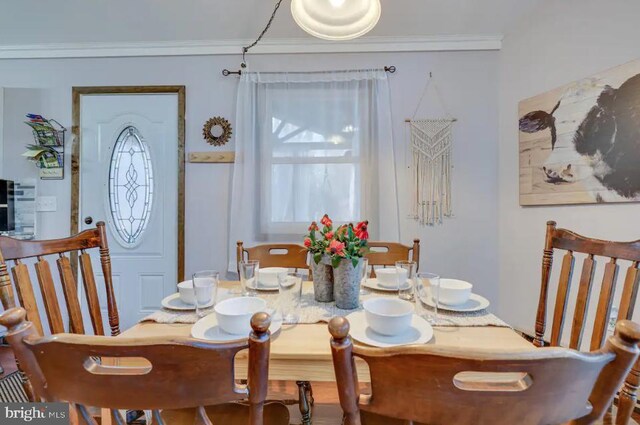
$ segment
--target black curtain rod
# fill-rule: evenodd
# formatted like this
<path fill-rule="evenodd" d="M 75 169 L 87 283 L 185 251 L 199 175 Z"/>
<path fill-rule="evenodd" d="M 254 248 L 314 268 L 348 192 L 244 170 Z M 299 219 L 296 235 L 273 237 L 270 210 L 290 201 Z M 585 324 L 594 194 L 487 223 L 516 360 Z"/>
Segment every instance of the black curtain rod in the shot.
<path fill-rule="evenodd" d="M 223 69 L 222 74 L 224 76 L 234 75 L 238 75 L 238 76 L 242 75 L 242 70 L 234 71 L 230 71 L 227 69 Z M 396 67 L 392 65 L 393 66 L 386 66 L 383 68 L 385 72 L 394 73 L 396 72 Z M 346 70 L 344 71 L 318 71 L 321 72 L 348 72 L 351 70 Z M 300 73 L 309 73 L 311 72 L 307 72 L 303 71 L 304 72 L 297 72 Z M 272 73 L 274 72 L 264 72 L 265 74 Z"/>

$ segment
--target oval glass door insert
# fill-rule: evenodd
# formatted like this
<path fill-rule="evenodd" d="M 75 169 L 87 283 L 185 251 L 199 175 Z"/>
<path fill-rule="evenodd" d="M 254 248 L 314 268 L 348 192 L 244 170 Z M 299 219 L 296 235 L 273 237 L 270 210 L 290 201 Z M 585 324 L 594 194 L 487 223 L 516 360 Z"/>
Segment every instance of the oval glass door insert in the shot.
<path fill-rule="evenodd" d="M 139 131 L 134 125 L 128 125 L 118 136 L 114 145 L 109 168 L 109 202 L 112 221 L 115 232 L 124 246 L 131 247 L 139 243 L 148 223 L 152 206 L 153 194 L 153 170 L 148 147 Z"/>

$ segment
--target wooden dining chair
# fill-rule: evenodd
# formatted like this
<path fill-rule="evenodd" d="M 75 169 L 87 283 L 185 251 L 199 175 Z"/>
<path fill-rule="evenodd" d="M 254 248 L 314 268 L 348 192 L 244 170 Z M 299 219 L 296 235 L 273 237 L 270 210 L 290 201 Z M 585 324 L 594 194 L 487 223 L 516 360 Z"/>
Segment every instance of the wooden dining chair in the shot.
<path fill-rule="evenodd" d="M 371 271 L 371 278 L 376 278 L 375 266 L 387 267 L 394 266 L 397 261 L 415 261 L 419 270 L 420 254 L 420 239 L 413 239 L 413 246 L 406 246 L 402 244 L 394 242 L 378 242 L 372 241 L 368 242 L 369 251 L 365 256 L 368 260 Z"/>
<path fill-rule="evenodd" d="M 41 336 L 45 334 L 28 267 L 24 259 L 36 258 L 34 266 L 49 330 L 53 334 L 66 332 L 50 265 L 45 256 L 57 255 L 56 263 L 69 320 L 68 330 L 73 333 L 84 334 L 86 329 L 83 319 L 78 296 L 76 275 L 72 269 L 70 256 L 79 253 L 78 257 L 91 325 L 95 335 L 105 335 L 95 276 L 89 250 L 98 248 L 103 275 L 104 287 L 111 336 L 120 334 L 118 311 L 113 288 L 110 257 L 104 222 L 99 222 L 96 227 L 67 238 L 52 240 L 26 241 L 0 236 L 0 300 L 5 311 L 17 306 L 8 271 L 8 262 L 12 260 L 11 272 L 19 303 L 26 311 L 27 317 Z M 19 367 L 25 391 L 30 399 L 34 397 L 32 387 Z"/>
<path fill-rule="evenodd" d="M 619 261 L 627 261 L 631 263 L 626 271 L 616 320 L 632 320 L 638 294 L 640 251 L 640 241 L 626 242 L 614 242 L 585 237 L 566 229 L 558 228 L 555 221 L 547 221 L 545 244 L 542 263 L 542 273 L 540 294 L 536 318 L 534 344 L 538 346 L 550 345 L 555 346 L 561 345 L 573 279 L 575 258 L 576 253 L 586 254 L 579 277 L 573 316 L 569 325 L 568 348 L 580 349 L 587 325 L 593 326 L 589 343 L 590 351 L 600 348 L 605 340 L 610 319 L 615 291 L 618 284 Z M 555 250 L 567 251 L 562 258 L 557 292 L 553 309 L 553 316 L 549 341 L 545 342 L 546 321 L 548 306 L 548 295 Z M 632 369 L 630 380 L 620 393 L 618 415 L 631 415 L 636 403 L 636 391 L 640 382 L 640 361 Z M 607 260 L 599 290 L 596 310 L 592 319 L 588 319 L 588 309 L 592 292 L 597 257 L 603 257 Z"/>
<path fill-rule="evenodd" d="M 600 350 L 589 354 L 565 348 L 547 348 L 516 352 L 486 351 L 471 352 L 467 349 L 447 348 L 427 345 L 380 349 L 354 345 L 349 335 L 349 322 L 343 316 L 330 320 L 331 347 L 341 407 L 344 412 L 346 425 L 364 424 L 395 425 L 410 423 L 436 425 L 452 424 L 463 425 L 487 424 L 498 425 L 545 425 L 562 424 L 587 425 L 601 419 L 639 354 L 640 325 L 630 321 L 618 322 L 615 333 Z M 355 357 L 366 361 L 370 372 L 371 386 L 370 394 L 361 394 L 355 367 Z M 628 421 L 621 421 L 616 425 L 625 425 Z"/>
<path fill-rule="evenodd" d="M 270 267 L 279 267 L 298 270 L 306 270 L 308 274 L 308 279 L 312 280 L 312 275 L 309 268 L 308 261 L 308 252 L 304 246 L 293 244 L 265 244 L 247 248 L 244 245 L 242 241 L 237 241 L 237 264 L 245 260 L 259 260 L 261 268 Z M 298 402 L 304 425 L 311 424 L 311 411 L 310 406 L 314 403 L 311 383 L 308 381 L 298 381 L 297 384 L 299 391 L 299 398 Z"/>
<path fill-rule="evenodd" d="M 266 244 L 254 246 L 249 248 L 245 247 L 242 241 L 237 241 L 237 263 L 246 260 L 259 260 L 261 268 L 270 267 L 280 267 L 298 270 L 309 270 L 307 259 L 308 255 L 306 248 L 304 246 L 293 244 Z"/>
<path fill-rule="evenodd" d="M 222 344 L 217 344 L 185 338 L 170 340 L 166 338 L 115 338 L 66 334 L 41 337 L 33 323 L 25 321 L 25 309 L 17 308 L 6 311 L 0 318 L 0 324 L 10 329 L 7 338 L 29 377 L 39 397 L 46 402 L 62 401 L 70 403 L 79 423 L 95 425 L 95 421 L 89 413 L 89 407 L 109 409 L 115 424 L 124 424 L 118 410 L 128 409 L 151 410 L 157 423 L 173 424 L 180 418 L 186 419 L 188 424 L 201 424 L 224 423 L 262 425 L 267 393 L 270 344 L 270 316 L 265 313 L 256 313 L 251 320 L 252 331 L 247 341 Z M 248 349 L 248 383 L 246 387 L 238 386 L 235 381 L 234 368 L 235 357 L 238 351 Z M 287 407 L 281 404 L 270 404 L 268 409 L 269 425 L 287 425 L 289 420 Z M 241 402 L 246 408 L 234 404 L 221 408 L 222 403 Z M 227 419 L 216 422 L 216 415 Z M 213 418 L 208 417 L 209 410 L 215 414 Z"/>

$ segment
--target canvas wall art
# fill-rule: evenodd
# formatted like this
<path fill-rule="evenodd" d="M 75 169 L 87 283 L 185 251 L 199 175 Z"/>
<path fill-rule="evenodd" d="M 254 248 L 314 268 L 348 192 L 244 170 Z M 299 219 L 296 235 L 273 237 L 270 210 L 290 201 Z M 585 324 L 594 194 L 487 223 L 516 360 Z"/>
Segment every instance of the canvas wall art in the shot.
<path fill-rule="evenodd" d="M 519 171 L 520 205 L 578 204 L 640 201 L 640 59 L 525 100 L 519 103 Z"/>

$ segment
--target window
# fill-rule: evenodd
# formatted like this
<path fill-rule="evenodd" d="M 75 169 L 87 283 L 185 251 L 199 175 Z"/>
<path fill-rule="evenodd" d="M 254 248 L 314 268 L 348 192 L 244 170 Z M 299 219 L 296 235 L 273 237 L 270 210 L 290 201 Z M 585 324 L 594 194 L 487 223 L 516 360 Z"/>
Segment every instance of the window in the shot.
<path fill-rule="evenodd" d="M 352 90 L 342 90 L 328 93 L 325 87 L 307 88 L 303 91 L 274 87 L 266 105 L 267 121 L 262 133 L 261 172 L 263 187 L 261 191 L 261 232 L 267 234 L 303 234 L 311 221 L 317 220 L 327 213 L 337 222 L 353 222 L 361 219 L 362 189 L 361 179 L 362 133 L 358 120 L 357 94 Z"/>
<path fill-rule="evenodd" d="M 129 247 L 137 245 L 148 223 L 153 197 L 153 171 L 147 145 L 137 128 L 131 125 L 126 127 L 118 136 L 114 145 L 109 170 L 109 200 L 112 223 L 122 244 Z"/>
<path fill-rule="evenodd" d="M 300 242 L 311 221 L 318 220 L 327 212 L 337 224 L 370 220 L 369 232 L 379 240 L 399 240 L 398 203 L 389 89 L 386 72 L 382 69 L 370 70 L 272 73 L 243 72 L 238 87 L 235 140 L 236 152 L 233 175 L 229 224 L 228 271 L 236 271 L 236 241 L 242 241 L 247 246 L 276 242 Z"/>

